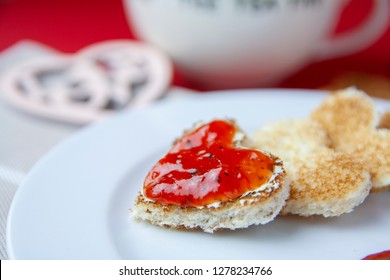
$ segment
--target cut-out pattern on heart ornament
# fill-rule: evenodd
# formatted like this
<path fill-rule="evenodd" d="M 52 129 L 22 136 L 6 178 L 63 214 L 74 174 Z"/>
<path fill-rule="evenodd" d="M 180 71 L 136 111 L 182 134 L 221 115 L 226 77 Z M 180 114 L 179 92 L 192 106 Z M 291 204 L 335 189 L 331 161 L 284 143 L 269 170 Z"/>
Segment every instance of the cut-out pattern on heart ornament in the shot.
<path fill-rule="evenodd" d="M 17 65 L 5 73 L 1 78 L 2 90 L 6 99 L 14 106 L 24 111 L 47 118 L 81 124 L 89 123 L 107 116 L 118 110 L 143 106 L 161 97 L 170 83 L 172 70 L 171 62 L 164 54 L 152 47 L 140 43 L 127 40 L 102 42 L 88 47 L 73 55 L 60 54 L 26 61 Z"/>

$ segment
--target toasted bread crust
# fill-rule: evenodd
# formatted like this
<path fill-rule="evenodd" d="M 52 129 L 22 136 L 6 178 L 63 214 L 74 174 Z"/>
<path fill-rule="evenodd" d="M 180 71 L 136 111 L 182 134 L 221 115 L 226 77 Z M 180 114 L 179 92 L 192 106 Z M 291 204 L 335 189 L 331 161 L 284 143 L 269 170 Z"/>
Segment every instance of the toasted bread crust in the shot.
<path fill-rule="evenodd" d="M 378 128 L 390 129 L 390 112 L 386 112 L 382 115 Z"/>

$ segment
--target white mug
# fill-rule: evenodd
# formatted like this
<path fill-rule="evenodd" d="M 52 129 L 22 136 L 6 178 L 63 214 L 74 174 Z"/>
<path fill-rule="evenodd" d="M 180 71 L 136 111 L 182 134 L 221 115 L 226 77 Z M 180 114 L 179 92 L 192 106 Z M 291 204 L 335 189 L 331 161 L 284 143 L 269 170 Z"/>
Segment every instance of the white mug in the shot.
<path fill-rule="evenodd" d="M 167 53 L 172 59 L 181 75 L 212 89 L 248 87 L 272 86 L 312 61 L 346 55 L 366 48 L 378 39 L 387 28 L 390 20 L 390 0 L 375 0 L 372 12 L 360 26 L 331 40 L 329 36 L 334 28 L 345 5 L 350 0 L 163 0 L 124 0 L 124 6 L 132 28 L 140 39 L 155 45 Z"/>

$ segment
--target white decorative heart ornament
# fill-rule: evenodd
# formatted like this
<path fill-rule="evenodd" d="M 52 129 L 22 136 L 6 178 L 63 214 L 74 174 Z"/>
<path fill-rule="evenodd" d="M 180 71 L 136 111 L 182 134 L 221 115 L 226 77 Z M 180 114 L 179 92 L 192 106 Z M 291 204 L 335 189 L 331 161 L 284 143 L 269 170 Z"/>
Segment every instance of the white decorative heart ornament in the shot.
<path fill-rule="evenodd" d="M 47 57 L 32 59 L 16 65 L 11 69 L 7 70 L 0 78 L 0 85 L 5 98 L 9 103 L 22 110 L 36 115 L 56 120 L 80 124 L 84 124 L 98 120 L 124 108 L 132 108 L 144 106 L 161 97 L 170 84 L 172 75 L 172 66 L 168 57 L 157 49 L 141 43 L 128 40 L 119 40 L 99 43 L 88 47 L 72 55 L 64 54 L 58 54 Z"/>

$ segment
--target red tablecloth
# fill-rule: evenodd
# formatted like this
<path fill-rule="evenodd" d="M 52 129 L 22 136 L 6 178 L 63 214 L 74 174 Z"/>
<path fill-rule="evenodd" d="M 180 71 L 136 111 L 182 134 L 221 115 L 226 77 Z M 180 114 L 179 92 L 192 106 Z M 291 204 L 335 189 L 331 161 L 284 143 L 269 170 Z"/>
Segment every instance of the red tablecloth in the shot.
<path fill-rule="evenodd" d="M 65 52 L 74 52 L 92 43 L 105 40 L 128 38 L 134 39 L 134 36 L 127 22 L 123 11 L 122 0 L 59 0 L 55 1 L 45 0 L 0 0 L 0 51 L 23 39 L 29 39 L 36 40 Z M 325 85 L 335 77 L 346 72 L 361 72 L 384 75 L 390 78 L 390 25 L 387 31 L 372 47 L 357 54 L 342 58 L 330 60 L 309 65 L 278 86 L 283 87 L 316 88 Z M 340 33 L 356 26 L 369 11 L 373 0 L 352 0 L 344 12 L 336 33 Z M 195 89 L 199 89 L 199 86 L 188 84 L 176 72 L 173 84 Z"/>

